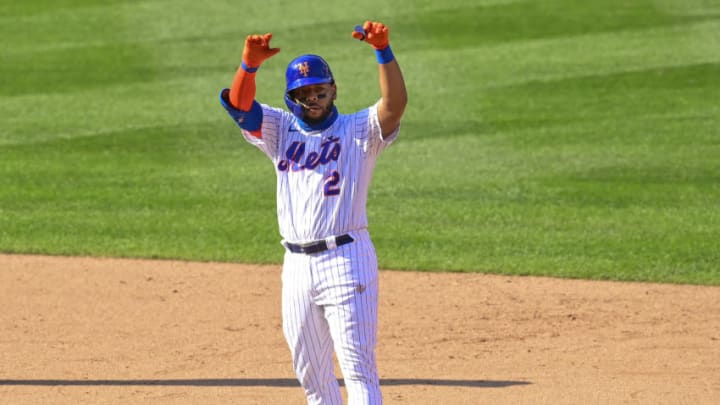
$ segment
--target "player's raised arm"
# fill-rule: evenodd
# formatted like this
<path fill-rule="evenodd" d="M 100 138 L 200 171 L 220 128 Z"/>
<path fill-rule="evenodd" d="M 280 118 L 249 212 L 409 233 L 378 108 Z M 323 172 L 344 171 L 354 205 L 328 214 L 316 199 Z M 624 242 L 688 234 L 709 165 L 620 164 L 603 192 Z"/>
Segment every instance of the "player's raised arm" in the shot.
<path fill-rule="evenodd" d="M 236 74 L 230 89 L 229 100 L 232 105 L 236 108 L 245 111 L 249 111 L 255 96 L 256 89 L 255 82 L 255 73 L 263 62 L 280 51 L 280 48 L 270 48 L 269 45 L 272 36 L 271 32 L 264 35 L 248 35 L 245 41 L 242 57 L 242 63 Z"/>
<path fill-rule="evenodd" d="M 389 44 L 389 29 L 383 23 L 366 21 L 363 26 L 356 26 L 352 34 L 354 38 L 364 41 L 372 45 L 375 50 L 379 66 L 379 81 L 382 97 L 378 105 L 378 116 L 383 135 L 388 135 L 395 131 L 399 125 L 407 103 L 407 92 L 401 70 L 398 63 L 393 54 Z"/>
<path fill-rule="evenodd" d="M 236 73 L 229 91 L 225 89 L 221 94 L 221 101 L 240 127 L 248 131 L 254 136 L 259 138 L 261 134 L 260 129 L 262 122 L 262 111 L 260 105 L 255 101 L 256 89 L 255 79 L 256 73 L 262 62 L 278 53 L 280 48 L 270 48 L 269 44 L 272 37 L 271 32 L 264 35 L 247 35 L 242 56 L 242 62 Z"/>

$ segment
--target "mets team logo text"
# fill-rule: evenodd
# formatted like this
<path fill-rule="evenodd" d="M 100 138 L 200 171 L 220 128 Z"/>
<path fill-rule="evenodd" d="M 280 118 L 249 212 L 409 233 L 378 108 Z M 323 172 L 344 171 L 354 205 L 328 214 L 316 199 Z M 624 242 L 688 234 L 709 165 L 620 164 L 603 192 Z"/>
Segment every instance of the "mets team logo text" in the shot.
<path fill-rule="evenodd" d="M 341 150 L 340 138 L 331 136 L 320 144 L 320 151 L 313 151 L 306 154 L 306 143 L 298 141 L 292 142 L 285 152 L 286 159 L 280 161 L 277 166 L 277 169 L 282 172 L 291 171 L 295 172 L 303 170 L 313 170 L 321 165 L 325 165 L 333 161 L 338 161 Z M 340 174 L 336 171 L 332 171 L 325 180 L 324 187 L 324 195 L 329 196 L 337 195 L 341 192 L 338 185 L 340 182 Z"/>
<path fill-rule="evenodd" d="M 298 171 L 307 169 L 312 170 L 320 165 L 324 165 L 332 161 L 337 161 L 340 155 L 341 147 L 338 137 L 331 136 L 322 142 L 320 151 L 313 151 L 305 154 L 306 142 L 295 141 L 288 147 L 285 153 L 286 159 L 279 161 L 277 168 L 281 171 L 286 171 L 290 169 L 293 171 Z"/>

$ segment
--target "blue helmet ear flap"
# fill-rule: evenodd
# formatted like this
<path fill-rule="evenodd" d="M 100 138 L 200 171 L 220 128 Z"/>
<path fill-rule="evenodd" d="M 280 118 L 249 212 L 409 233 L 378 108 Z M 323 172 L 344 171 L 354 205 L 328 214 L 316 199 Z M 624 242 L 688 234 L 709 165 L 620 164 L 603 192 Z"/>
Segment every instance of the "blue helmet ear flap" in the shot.
<path fill-rule="evenodd" d="M 303 109 L 301 105 L 297 104 L 294 100 L 292 100 L 290 96 L 290 92 L 286 92 L 285 95 L 284 99 L 286 104 L 288 108 L 296 117 L 301 118 L 302 118 L 303 113 Z"/>

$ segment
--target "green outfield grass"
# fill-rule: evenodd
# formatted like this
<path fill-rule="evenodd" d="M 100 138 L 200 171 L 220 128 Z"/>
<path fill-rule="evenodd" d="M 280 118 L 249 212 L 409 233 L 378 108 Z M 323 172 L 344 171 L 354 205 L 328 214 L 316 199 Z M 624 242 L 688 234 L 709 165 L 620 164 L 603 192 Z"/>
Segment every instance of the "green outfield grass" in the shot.
<path fill-rule="evenodd" d="M 272 164 L 244 139 L 216 100 L 220 89 L 231 84 L 246 34 L 272 32 L 281 53 L 264 64 L 258 75 L 258 100 L 281 107 L 286 62 L 302 53 L 321 53 L 331 64 L 339 86 L 338 107 L 346 113 L 371 105 L 379 97 L 376 62 L 371 49 L 349 37 L 353 26 L 367 18 L 383 21 L 390 27 L 393 48 L 406 77 L 410 100 L 399 141 L 379 158 L 367 211 L 382 268 L 439 271 L 463 271 L 720 285 L 720 3 L 713 0 L 563 0 L 529 1 L 495 0 L 320 2 L 266 1 L 243 7 L 236 1 L 161 1 L 36 0 L 0 4 L 0 252 L 165 258 L 278 264 L 283 259 L 275 215 L 275 181 Z"/>

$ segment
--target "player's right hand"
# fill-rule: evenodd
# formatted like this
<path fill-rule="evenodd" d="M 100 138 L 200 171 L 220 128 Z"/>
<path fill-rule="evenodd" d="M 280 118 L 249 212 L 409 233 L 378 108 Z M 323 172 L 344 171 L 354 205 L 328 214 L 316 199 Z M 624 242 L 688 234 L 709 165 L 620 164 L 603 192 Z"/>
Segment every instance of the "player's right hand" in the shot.
<path fill-rule="evenodd" d="M 243 62 L 249 67 L 256 68 L 260 66 L 262 62 L 278 53 L 281 48 L 270 48 L 269 44 L 272 37 L 272 33 L 266 33 L 268 34 L 261 35 L 251 34 L 246 37 L 242 58 Z"/>
<path fill-rule="evenodd" d="M 389 28 L 382 23 L 370 21 L 365 21 L 362 26 L 358 25 L 352 33 L 353 37 L 359 40 L 364 41 L 371 45 L 376 49 L 381 50 L 386 48 L 389 44 Z"/>

